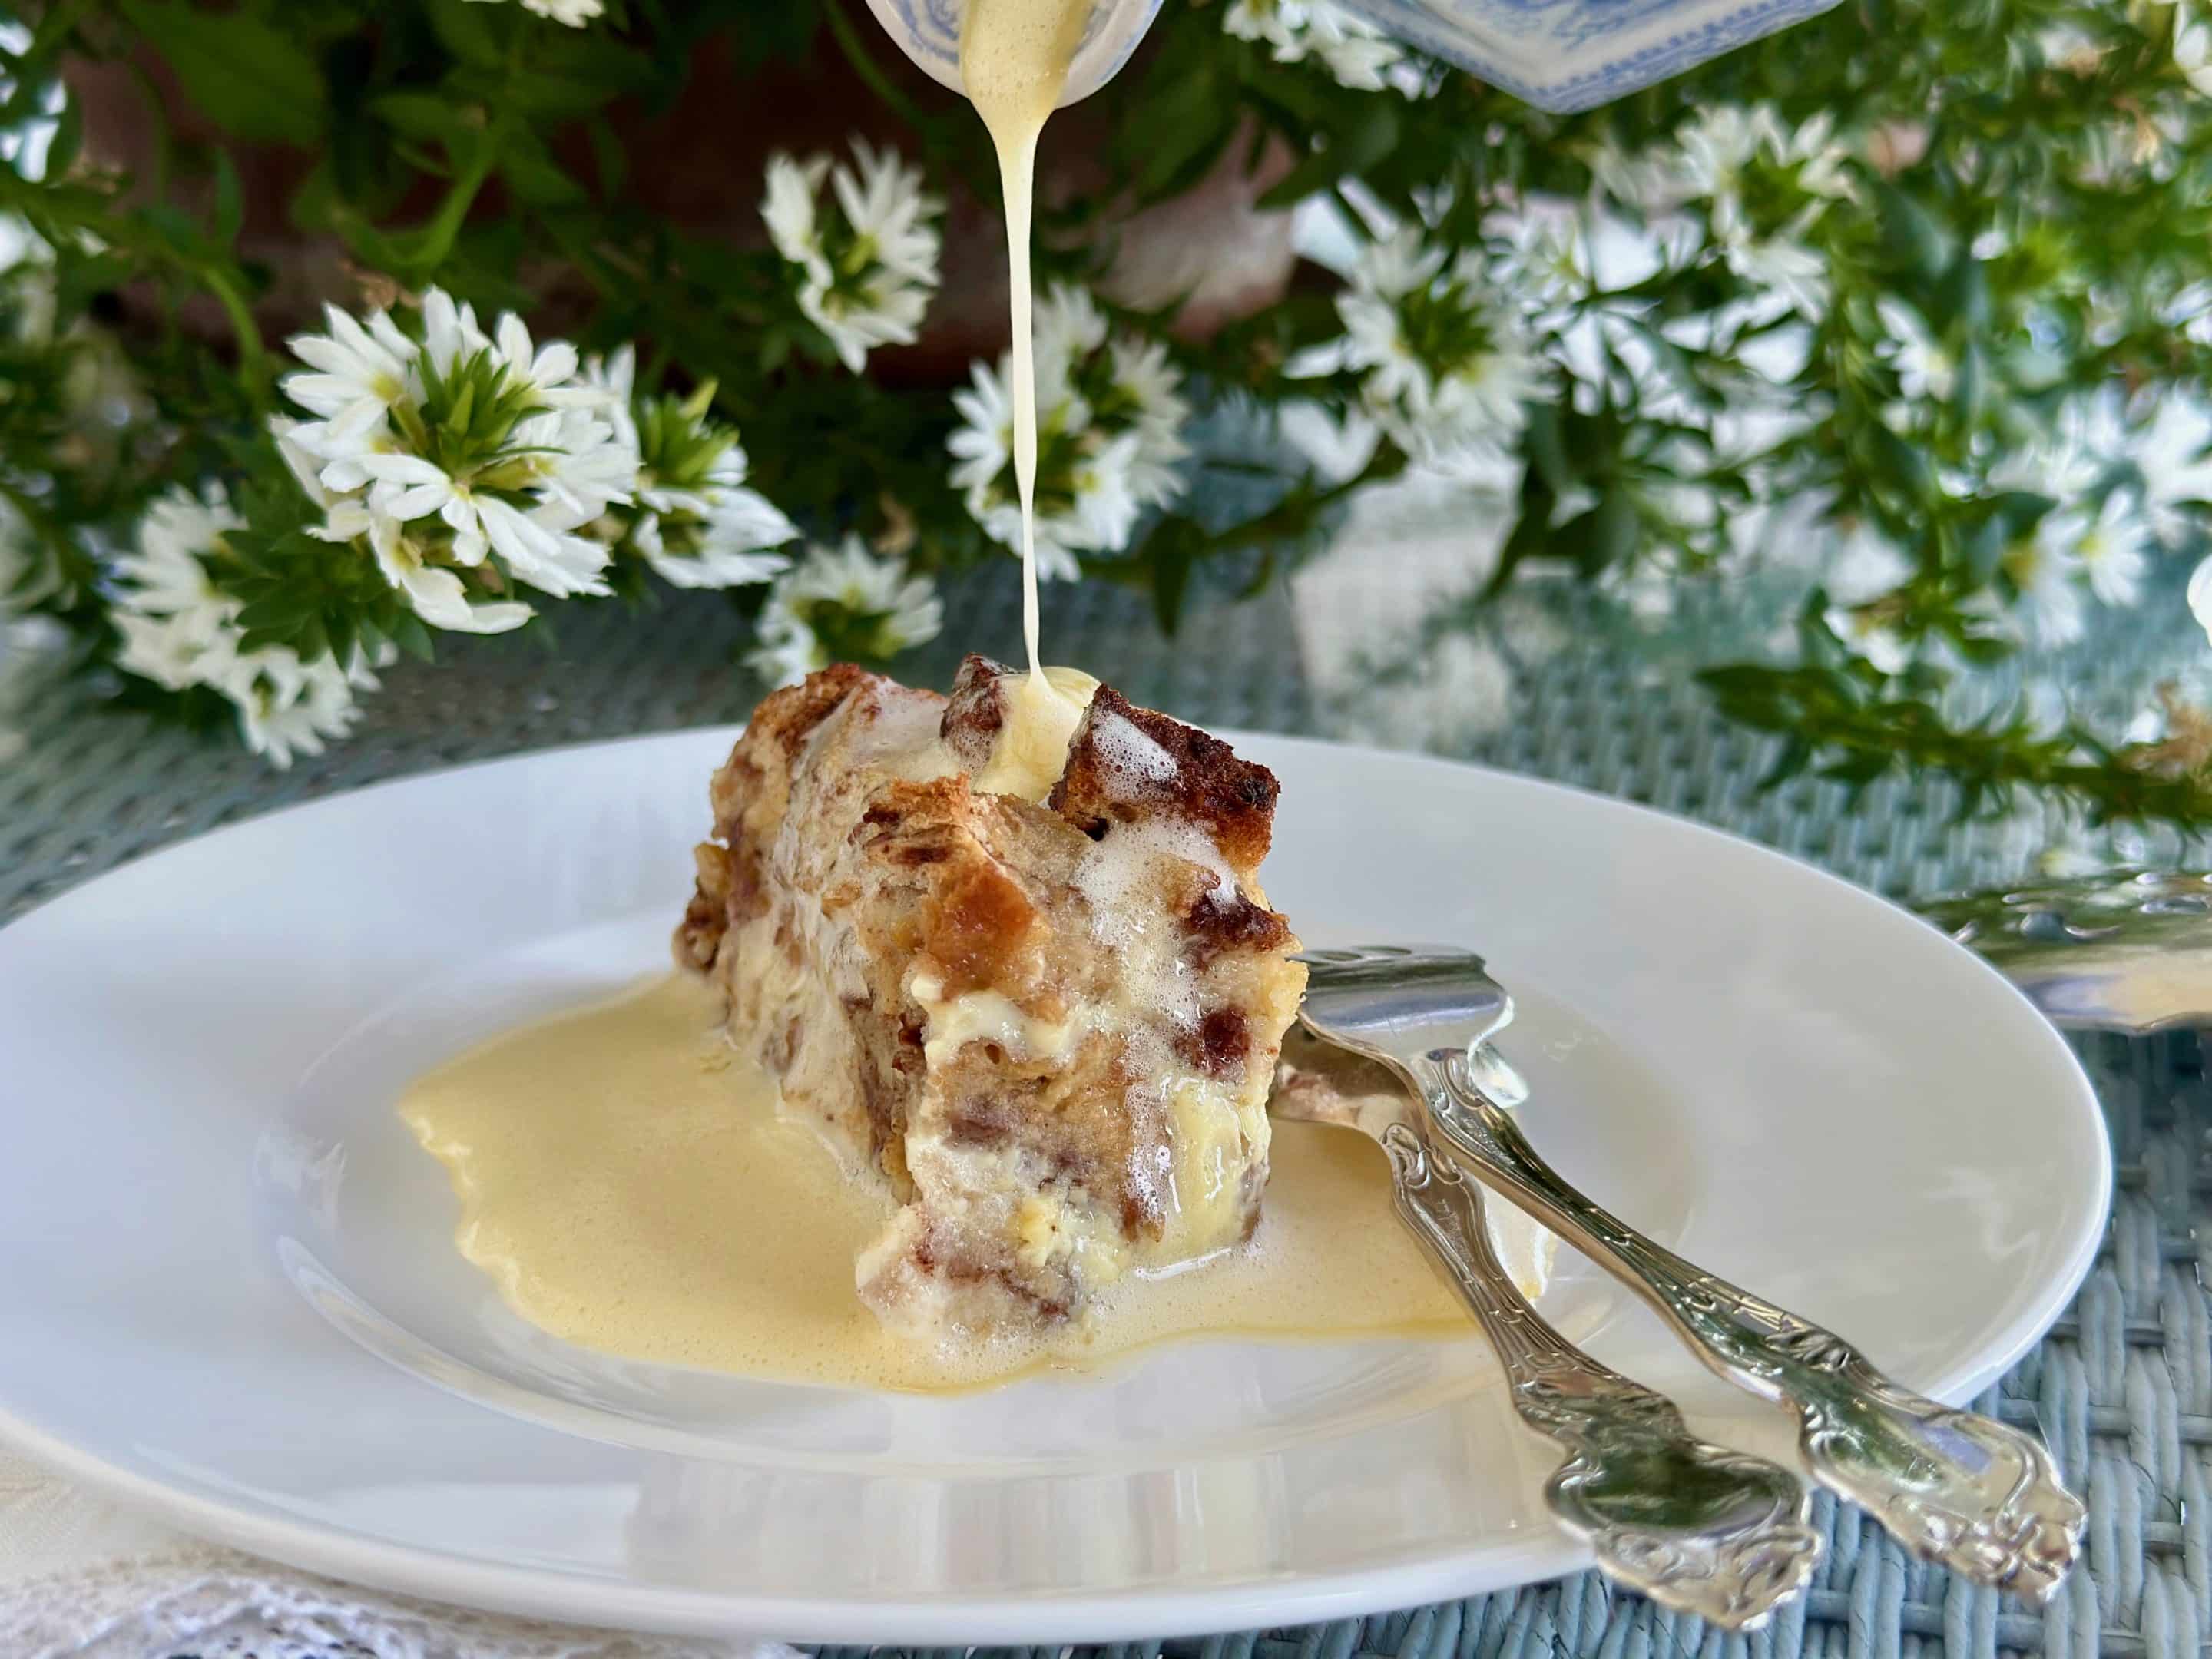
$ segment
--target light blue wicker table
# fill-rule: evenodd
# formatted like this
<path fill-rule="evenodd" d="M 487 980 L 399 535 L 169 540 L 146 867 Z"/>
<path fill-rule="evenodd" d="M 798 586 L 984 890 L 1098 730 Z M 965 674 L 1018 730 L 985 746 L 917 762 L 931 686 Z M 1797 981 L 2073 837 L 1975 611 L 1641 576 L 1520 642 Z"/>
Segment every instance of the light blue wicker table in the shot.
<path fill-rule="evenodd" d="M 2197 1224 L 2212 1190 L 2205 1155 L 2212 1112 L 2196 1040 L 2096 1040 L 2081 1048 L 2108 1114 L 2119 1175 L 2109 1239 L 2074 1307 L 1981 1407 L 2044 1431 L 2091 1510 L 2086 1563 L 2051 1606 L 2034 1609 L 1910 1561 L 1871 1524 L 1821 1498 L 1814 1514 L 1831 1546 L 1808 1596 L 1756 1637 L 1728 1638 L 1611 1590 L 1595 1575 L 1363 1620 L 1102 1650 L 1100 1654 L 1279 1659 L 1471 1659 L 1471 1656 L 1911 1655 L 2197 1656 L 2212 1630 L 2211 1336 Z M 24 745 L 0 767 L 0 921 L 165 842 L 301 799 L 451 762 L 580 739 L 742 719 L 761 688 L 729 664 L 740 629 L 717 601 L 673 603 L 638 622 L 611 611 L 564 617 L 558 669 L 529 641 L 489 641 L 434 672 L 398 669 L 354 742 L 279 775 L 239 751 L 86 708 L 76 694 L 43 690 L 12 717 Z M 1626 647 L 1620 629 L 1583 617 L 1553 655 L 1515 674 L 1501 730 L 1443 746 L 1474 758 L 1639 799 L 1755 837 L 1899 898 L 2007 878 L 2025 870 L 2044 833 L 2033 819 L 1960 829 L 1940 789 L 1882 786 L 1850 809 L 1838 788 L 1804 781 L 1761 794 L 1766 745 L 1716 721 L 1680 671 Z M 1133 698 L 1212 726 L 1326 732 L 1340 722 L 1332 693 L 1314 684 L 1285 592 L 1236 608 L 1210 601 L 1186 628 L 1199 648 L 1178 652 L 1159 639 L 1141 600 L 1104 588 L 1051 596 L 1052 656 L 1106 670 Z M 944 684 L 965 642 L 1013 650 L 1011 584 L 993 579 L 957 594 L 945 639 L 902 666 L 910 679 Z"/>

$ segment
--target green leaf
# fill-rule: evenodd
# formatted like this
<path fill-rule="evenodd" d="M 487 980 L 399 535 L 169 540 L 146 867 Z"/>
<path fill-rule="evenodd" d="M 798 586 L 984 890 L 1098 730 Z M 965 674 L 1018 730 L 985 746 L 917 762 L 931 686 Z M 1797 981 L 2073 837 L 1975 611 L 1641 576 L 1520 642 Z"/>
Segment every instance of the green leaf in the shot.
<path fill-rule="evenodd" d="M 1634 501 L 1626 489 L 1607 490 L 1591 514 L 1591 532 L 1582 558 L 1584 573 L 1592 575 L 1609 568 L 1625 568 L 1633 558 L 1641 539 L 1642 526 Z"/>
<path fill-rule="evenodd" d="M 1366 119 L 1333 143 L 1308 155 L 1280 181 L 1262 196 L 1258 204 L 1263 209 L 1288 208 L 1346 177 L 1362 173 L 1387 158 L 1401 142 L 1401 125 L 1394 100 L 1377 96 L 1370 101 Z"/>
<path fill-rule="evenodd" d="M 1894 186 L 1886 184 L 1876 186 L 1876 198 L 1885 250 L 1892 259 L 1924 282 L 1933 282 L 1942 270 L 1949 253 L 1949 238 L 1927 209 Z"/>
<path fill-rule="evenodd" d="M 1156 88 L 1148 83 L 1141 141 L 1132 131 L 1125 133 L 1119 146 L 1134 161 L 1133 184 L 1140 201 L 1157 201 L 1188 188 L 1212 165 L 1234 133 L 1241 113 L 1237 102 L 1225 93 L 1216 61 L 1201 58 L 1186 66 L 1183 73 Z"/>
<path fill-rule="evenodd" d="M 1571 495 L 1578 480 L 1563 441 L 1559 409 L 1555 404 L 1543 403 L 1527 405 L 1528 420 L 1522 447 L 1528 461 L 1555 498 Z"/>
<path fill-rule="evenodd" d="M 586 125 L 586 134 L 591 148 L 602 198 L 611 201 L 620 196 L 627 173 L 627 156 L 625 148 L 605 117 L 594 116 Z"/>
<path fill-rule="evenodd" d="M 642 90 L 654 77 L 650 60 L 598 34 L 583 42 L 561 42 L 546 48 L 533 72 L 508 84 L 506 106 L 538 119 L 573 119 L 589 114 L 625 93 Z"/>
<path fill-rule="evenodd" d="M 312 144 L 323 131 L 325 92 L 319 71 L 312 58 L 287 35 L 256 16 L 242 12 L 219 14 L 156 0 L 118 0 L 125 15 L 174 71 L 193 104 L 226 131 L 243 138 Z"/>
<path fill-rule="evenodd" d="M 1934 473 L 1924 453 L 1881 423 L 1875 422 L 1868 426 L 1869 440 L 1877 470 L 1894 481 L 1904 492 L 1915 500 L 1924 499 L 1933 489 Z"/>
<path fill-rule="evenodd" d="M 429 630 L 412 612 L 402 611 L 398 614 L 386 629 L 392 641 L 404 653 L 427 663 L 435 661 L 434 644 Z"/>
<path fill-rule="evenodd" d="M 237 171 L 228 152 L 218 149 L 214 155 L 214 194 L 212 233 L 218 246 L 227 248 L 234 245 L 242 223 L 243 210 L 240 185 Z"/>
<path fill-rule="evenodd" d="M 1969 426 L 1978 424 L 1986 407 L 1990 387 L 1987 361 L 1978 347 L 1970 346 L 1960 354 L 1958 362 L 1954 404 L 1960 419 Z"/>
<path fill-rule="evenodd" d="M 1188 519 L 1172 518 L 1163 520 L 1149 537 L 1147 550 L 1152 574 L 1152 592 L 1156 617 L 1164 633 L 1172 637 L 1177 631 L 1188 592 L 1189 578 L 1206 538 L 1204 529 Z"/>
<path fill-rule="evenodd" d="M 1930 319 L 1941 328 L 1948 328 L 1955 323 L 1963 323 L 1972 332 L 1987 329 L 1990 320 L 1990 296 L 1984 264 L 1963 249 L 1946 270 L 1933 295 Z"/>
<path fill-rule="evenodd" d="M 46 159 L 46 177 L 62 178 L 69 175 L 81 151 L 83 134 L 82 106 L 78 99 L 70 98 L 64 102 L 56 123 Z"/>
<path fill-rule="evenodd" d="M 499 172 L 520 200 L 539 206 L 566 206 L 584 201 L 586 193 L 559 166 L 534 134 L 523 128 L 507 131 L 500 153 Z"/>
<path fill-rule="evenodd" d="M 480 68 L 498 69 L 505 63 L 502 50 L 492 27 L 491 14 L 504 9 L 479 3 L 477 0 L 431 0 L 426 9 L 433 29 L 447 52 L 463 63 Z"/>
<path fill-rule="evenodd" d="M 394 131 L 412 138 L 451 142 L 459 137 L 467 124 L 462 112 L 475 107 L 447 97 L 427 93 L 401 92 L 386 94 L 371 100 L 368 110 Z"/>
<path fill-rule="evenodd" d="M 297 624 L 307 615 L 310 600 L 280 586 L 276 591 L 243 606 L 236 620 L 242 628 L 283 628 Z"/>
<path fill-rule="evenodd" d="M 1995 577 L 2010 539 L 2003 517 L 1994 514 L 1963 538 L 1962 549 L 1968 573 L 1977 586 L 1986 586 Z"/>

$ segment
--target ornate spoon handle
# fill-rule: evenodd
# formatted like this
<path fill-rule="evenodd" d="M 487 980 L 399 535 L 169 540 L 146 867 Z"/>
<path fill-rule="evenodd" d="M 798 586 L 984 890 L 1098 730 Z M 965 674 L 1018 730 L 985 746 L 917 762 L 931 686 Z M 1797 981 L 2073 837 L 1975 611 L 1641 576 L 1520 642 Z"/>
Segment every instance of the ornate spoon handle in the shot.
<path fill-rule="evenodd" d="M 1525 1422 L 1571 1452 L 1546 1485 L 1547 1503 L 1561 1522 L 1589 1542 L 1607 1575 L 1668 1606 L 1732 1629 L 1754 1628 L 1806 1582 L 1822 1550 L 1820 1536 L 1804 1523 L 1809 1497 L 1800 1478 L 1774 1463 L 1695 1439 L 1672 1403 L 1571 1347 L 1522 1297 L 1495 1257 L 1484 1222 L 1480 1193 L 1403 1124 L 1394 1124 L 1382 1138 L 1393 1167 L 1397 1207 L 1480 1322 L 1504 1367 L 1516 1408 Z"/>
<path fill-rule="evenodd" d="M 1512 1116 L 1484 1094 L 1471 1073 L 1493 1069 L 1491 1055 L 1437 1050 L 1419 1065 L 1434 1126 L 1476 1176 L 1538 1218 L 1650 1302 L 1717 1375 L 1797 1413 L 1802 1456 L 1820 1483 L 1871 1511 L 1908 1550 L 1978 1582 L 2045 1599 L 2057 1586 L 2077 1554 L 2085 1509 L 2061 1483 L 2047 1451 L 2037 1440 L 1982 1415 L 1943 1407 L 1890 1380 L 1841 1338 L 1700 1269 L 1632 1230 L 1566 1183 L 1529 1146 Z"/>

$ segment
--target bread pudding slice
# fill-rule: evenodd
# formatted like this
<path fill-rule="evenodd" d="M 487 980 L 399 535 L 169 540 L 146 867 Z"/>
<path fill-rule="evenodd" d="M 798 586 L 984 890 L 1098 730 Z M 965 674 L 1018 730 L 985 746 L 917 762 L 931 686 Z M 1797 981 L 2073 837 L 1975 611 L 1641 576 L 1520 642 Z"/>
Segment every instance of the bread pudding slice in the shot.
<path fill-rule="evenodd" d="M 1215 738 L 1061 670 L 1045 686 L 970 656 L 948 698 L 841 664 L 767 698 L 710 786 L 714 838 L 697 848 L 698 888 L 675 939 L 680 962 L 712 979 L 726 1000 L 731 1037 L 781 1081 L 783 1112 L 813 1124 L 856 1166 L 884 1182 L 901 1207 L 856 1266 L 860 1293 L 890 1328 L 917 1337 L 1023 1332 L 1082 1315 L 1096 1292 L 1130 1273 L 1194 1261 L 1240 1242 L 1256 1224 L 1268 1167 L 1267 1094 L 1281 1040 L 1304 987 L 1294 937 L 1255 879 L 1270 839 L 1277 781 Z"/>

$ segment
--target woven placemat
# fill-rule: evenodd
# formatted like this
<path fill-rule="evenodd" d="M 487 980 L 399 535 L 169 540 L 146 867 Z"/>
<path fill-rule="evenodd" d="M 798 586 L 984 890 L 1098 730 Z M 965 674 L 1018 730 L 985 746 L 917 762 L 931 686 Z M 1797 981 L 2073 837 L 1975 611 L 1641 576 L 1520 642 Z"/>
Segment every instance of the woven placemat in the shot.
<path fill-rule="evenodd" d="M 2051 1606 L 2036 1609 L 1911 1561 L 1869 1522 L 1821 1498 L 1814 1512 L 1830 1548 L 1808 1595 L 1756 1636 L 1729 1638 L 1611 1589 L 1595 1575 L 1363 1620 L 1085 1651 L 1225 1659 L 1466 1659 L 1469 1656 L 1936 1654 L 2197 1655 L 2212 1625 L 2208 1448 L 2212 1448 L 2212 1328 L 2195 1224 L 2212 1189 L 2204 1157 L 2212 1114 L 2195 1039 L 2082 1043 L 2110 1121 L 2119 1175 L 2110 1237 L 2077 1301 L 2042 1345 L 1979 1404 L 2045 1435 L 2091 1512 L 2086 1562 Z M 1162 640 L 1142 599 L 1106 586 L 1051 595 L 1052 656 L 1101 667 L 1133 698 L 1212 726 L 1376 734 L 1649 802 L 1755 837 L 1900 898 L 2002 879 L 2024 871 L 2047 836 L 2037 814 L 1960 827 L 1942 788 L 1886 783 L 1853 804 L 1838 787 L 1802 780 L 1762 793 L 1770 747 L 1714 719 L 1674 655 L 1638 647 L 1634 629 L 1583 601 L 1563 602 L 1527 649 L 1508 641 L 1438 681 L 1447 715 L 1455 696 L 1494 703 L 1480 718 L 1396 720 L 1362 699 L 1366 678 L 1281 585 L 1248 605 L 1202 599 L 1176 646 Z M 397 668 L 354 741 L 278 775 L 241 752 L 86 706 L 80 694 L 49 687 L 9 715 L 22 742 L 0 765 L 0 921 L 163 843 L 291 802 L 441 764 L 555 744 L 742 719 L 761 687 L 732 664 L 745 630 L 717 600 L 672 600 L 642 617 L 570 606 L 555 657 L 527 638 L 473 643 L 436 672 Z M 1012 586 L 1000 572 L 956 592 L 945 638 L 902 665 L 911 680 L 944 684 L 965 645 L 1016 654 Z M 2109 656 L 2076 667 L 2087 694 L 2127 678 Z"/>

